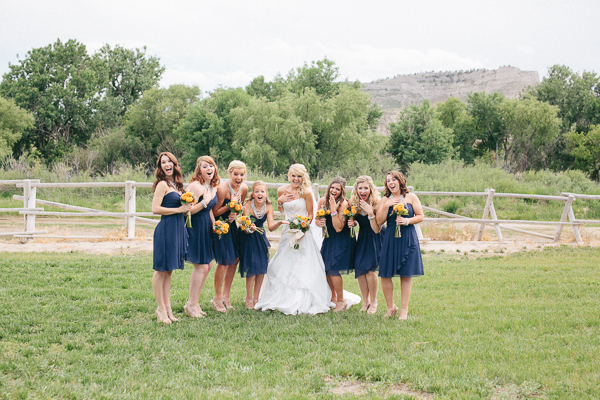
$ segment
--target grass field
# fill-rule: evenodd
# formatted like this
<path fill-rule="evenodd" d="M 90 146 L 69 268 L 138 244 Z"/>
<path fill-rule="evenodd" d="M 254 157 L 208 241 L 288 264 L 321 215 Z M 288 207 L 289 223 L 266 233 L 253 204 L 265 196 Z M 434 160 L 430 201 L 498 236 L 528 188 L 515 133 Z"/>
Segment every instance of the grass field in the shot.
<path fill-rule="evenodd" d="M 409 321 L 383 320 L 384 302 L 380 292 L 380 311 L 374 316 L 359 314 L 356 306 L 348 312 L 313 316 L 285 316 L 276 312 L 264 313 L 243 309 L 244 282 L 236 276 L 232 299 L 237 311 L 223 315 L 207 309 L 212 293 L 212 273 L 200 300 L 209 316 L 203 320 L 191 320 L 183 315 L 190 269 L 173 273 L 173 309 L 181 321 L 168 327 L 157 323 L 152 313 L 155 306 L 151 288 L 151 256 L 89 256 L 78 254 L 0 254 L 0 300 L 4 310 L 0 317 L 0 398 L 219 398 L 338 398 L 330 390 L 351 380 L 363 384 L 364 396 L 386 398 L 392 385 L 403 383 L 411 389 L 441 399 L 517 398 L 588 399 L 600 398 L 600 272 L 598 268 L 600 248 L 560 248 L 501 257 L 476 258 L 466 255 L 425 254 L 425 276 L 415 280 Z M 358 294 L 356 282 L 352 276 L 345 278 L 345 288 Z M 394 394 L 387 398 L 414 398 L 408 395 Z"/>

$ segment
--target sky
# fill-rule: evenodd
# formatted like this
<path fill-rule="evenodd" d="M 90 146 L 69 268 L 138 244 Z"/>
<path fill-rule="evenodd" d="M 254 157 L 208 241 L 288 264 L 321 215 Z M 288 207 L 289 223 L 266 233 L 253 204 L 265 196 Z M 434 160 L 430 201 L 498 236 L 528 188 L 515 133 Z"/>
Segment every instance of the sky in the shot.
<path fill-rule="evenodd" d="M 449 71 L 479 68 L 494 69 L 507 65 L 530 71 L 538 71 L 541 79 L 553 64 L 564 64 L 576 71 L 600 71 L 600 0 L 558 1 L 553 0 L 453 1 L 308 0 L 296 1 L 235 0 L 225 1 L 182 0 L 160 1 L 102 0 L 98 1 L 34 0 L 0 0 L 0 75 L 7 73 L 9 63 L 15 64 L 25 57 L 28 50 L 48 45 L 58 40 L 74 39 L 86 45 L 91 54 L 106 43 L 131 48 L 147 46 L 147 54 L 157 56 L 166 70 L 160 83 L 164 87 L 179 83 L 198 85 L 204 93 L 220 87 L 243 87 L 260 74 L 270 81 L 278 73 L 285 75 L 292 69 L 325 57 L 335 62 L 342 78 L 367 82 L 397 75 L 431 71 Z"/>

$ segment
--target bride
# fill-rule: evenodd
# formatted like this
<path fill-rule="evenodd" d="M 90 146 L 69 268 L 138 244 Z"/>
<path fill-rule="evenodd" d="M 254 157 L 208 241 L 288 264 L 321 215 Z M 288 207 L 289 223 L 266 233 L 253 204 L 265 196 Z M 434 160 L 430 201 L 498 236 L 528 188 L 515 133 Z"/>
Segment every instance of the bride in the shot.
<path fill-rule="evenodd" d="M 313 236 L 313 231 L 320 233 L 320 229 L 315 229 L 314 224 L 300 241 L 299 248 L 295 250 L 291 237 L 293 233 L 288 226 L 284 224 L 280 240 L 278 250 L 269 264 L 259 300 L 254 307 L 258 310 L 278 310 L 285 314 L 314 314 L 327 312 L 330 308 L 331 291 L 327 283 L 324 264 L 319 250 L 318 243 Z M 314 211 L 314 201 L 310 187 L 311 183 L 306 168 L 301 164 L 295 164 L 290 167 L 288 174 L 289 184 L 278 188 L 278 198 L 277 202 L 278 210 L 284 212 L 287 221 L 296 215 L 306 216 L 312 220 Z M 355 304 L 361 299 L 354 295 L 349 294 L 359 299 L 351 302 Z"/>

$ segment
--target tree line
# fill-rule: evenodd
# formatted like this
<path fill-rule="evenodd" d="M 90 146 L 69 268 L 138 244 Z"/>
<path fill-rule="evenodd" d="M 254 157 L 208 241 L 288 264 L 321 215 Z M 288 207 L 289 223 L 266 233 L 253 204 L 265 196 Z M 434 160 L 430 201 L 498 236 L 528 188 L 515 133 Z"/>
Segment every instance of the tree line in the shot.
<path fill-rule="evenodd" d="M 146 49 L 128 49 L 107 44 L 93 54 L 88 54 L 86 46 L 74 40 L 58 42 L 31 50 L 5 73 L 0 84 L 0 158 L 12 157 L 50 164 L 75 159 L 91 173 L 108 172 L 122 163 L 151 166 L 160 152 L 169 151 L 179 157 L 185 170 L 191 172 L 199 155 L 211 154 L 221 166 L 236 158 L 243 159 L 251 168 L 266 174 L 283 174 L 291 163 L 304 163 L 313 175 L 334 170 L 346 176 L 391 168 L 394 162 L 405 172 L 413 162 L 436 163 L 452 158 L 471 164 L 479 160 L 493 162 L 511 172 L 544 169 L 556 170 L 581 169 L 598 180 L 600 168 L 600 107 L 598 77 L 594 72 L 575 73 L 565 66 L 553 66 L 539 85 L 526 89 L 518 99 L 508 99 L 498 93 L 471 93 L 465 103 L 453 97 L 435 106 L 426 101 L 403 109 L 398 122 L 390 125 L 391 137 L 375 134 L 382 111 L 361 88 L 360 82 L 342 81 L 335 63 L 327 58 L 304 65 L 268 82 L 260 75 L 243 88 L 219 88 L 203 97 L 197 86 L 176 85 L 161 89 L 158 84 L 165 70 L 157 57 L 146 54 Z"/>

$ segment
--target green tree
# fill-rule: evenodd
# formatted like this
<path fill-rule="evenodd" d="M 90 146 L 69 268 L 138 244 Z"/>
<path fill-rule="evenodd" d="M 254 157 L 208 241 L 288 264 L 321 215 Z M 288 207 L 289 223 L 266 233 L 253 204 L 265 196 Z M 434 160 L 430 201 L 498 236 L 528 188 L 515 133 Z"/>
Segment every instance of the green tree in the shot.
<path fill-rule="evenodd" d="M 233 139 L 231 111 L 238 107 L 246 107 L 252 98 L 242 88 L 235 89 L 217 89 L 208 97 L 188 108 L 186 116 L 180 121 L 175 133 L 178 138 L 177 144 L 183 151 L 181 161 L 186 171 L 193 171 L 198 157 L 204 155 L 209 155 L 222 165 L 227 164 L 232 160 L 239 157 L 239 153 L 232 148 Z"/>
<path fill-rule="evenodd" d="M 587 132 L 576 132 L 574 131 L 567 133 L 566 137 L 570 148 L 570 153 L 576 160 L 578 168 L 589 173 L 591 178 L 600 181 L 600 125 L 591 125 Z"/>
<path fill-rule="evenodd" d="M 480 92 L 478 93 L 469 93 L 467 103 L 467 111 L 471 117 L 477 133 L 477 146 L 480 154 L 490 151 L 494 152 L 498 167 L 500 158 L 499 153 L 502 148 L 506 153 L 506 137 L 503 124 L 502 109 L 502 105 L 506 99 L 503 95 L 497 92 L 487 94 Z"/>
<path fill-rule="evenodd" d="M 178 138 L 175 130 L 180 120 L 186 116 L 188 106 L 192 105 L 199 100 L 200 91 L 197 86 L 190 87 L 185 85 L 172 85 L 168 88 L 153 88 L 145 91 L 142 97 L 131 106 L 125 117 L 125 125 L 128 136 L 138 137 L 144 143 L 148 154 L 158 154 L 164 151 L 168 151 L 179 157 L 183 154 L 182 149 L 175 145 Z"/>
<path fill-rule="evenodd" d="M 0 160 L 13 153 L 13 147 L 25 131 L 34 127 L 34 119 L 32 114 L 17 106 L 14 101 L 5 99 L 0 96 Z"/>
<path fill-rule="evenodd" d="M 468 164 L 473 164 L 479 153 L 475 145 L 477 142 L 478 134 L 473 117 L 467 111 L 466 104 L 457 98 L 451 97 L 444 102 L 438 104 L 436 110 L 438 117 L 444 127 L 452 129 L 454 134 L 454 141 L 453 143 L 455 151 L 458 157 Z"/>
<path fill-rule="evenodd" d="M 425 100 L 420 107 L 413 105 L 402 110 L 398 123 L 390 123 L 391 134 L 386 150 L 394 156 L 398 165 L 406 171 L 411 163 L 420 162 L 427 164 L 434 164 L 439 163 L 453 156 L 453 132 L 451 128 L 446 128 L 439 119 L 429 101 Z"/>
<path fill-rule="evenodd" d="M 557 117 L 558 109 L 545 102 L 541 102 L 527 95 L 523 100 L 512 99 L 505 100 L 502 105 L 502 110 L 505 141 L 505 152 L 504 163 L 509 170 L 522 172 L 531 169 L 547 169 L 550 163 L 550 158 L 554 151 L 560 132 L 561 119 Z"/>
<path fill-rule="evenodd" d="M 84 45 L 72 39 L 64 43 L 59 40 L 54 44 L 28 51 L 27 56 L 17 64 L 9 66 L 10 70 L 4 74 L 0 87 L 0 95 L 14 100 L 17 105 L 32 112 L 35 118 L 35 128 L 22 136 L 21 148 L 36 146 L 48 162 L 60 156 L 69 145 L 83 143 L 87 141 L 93 129 L 91 122 L 93 110 L 90 106 L 101 85 L 101 76 L 94 67 Z"/>
<path fill-rule="evenodd" d="M 344 83 L 335 81 L 339 76 L 339 69 L 334 62 L 326 58 L 319 61 L 313 61 L 310 66 L 306 62 L 303 66 L 291 71 L 288 75 L 286 80 L 289 90 L 295 93 L 299 94 L 307 88 L 311 88 L 315 90 L 316 94 L 320 97 L 325 99 L 330 98 L 338 94 L 340 88 Z"/>

